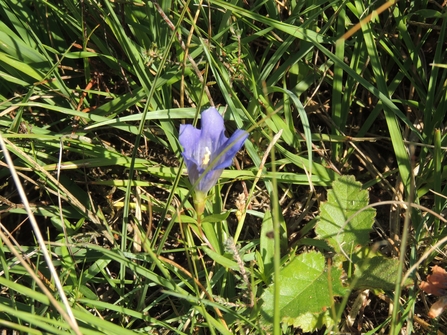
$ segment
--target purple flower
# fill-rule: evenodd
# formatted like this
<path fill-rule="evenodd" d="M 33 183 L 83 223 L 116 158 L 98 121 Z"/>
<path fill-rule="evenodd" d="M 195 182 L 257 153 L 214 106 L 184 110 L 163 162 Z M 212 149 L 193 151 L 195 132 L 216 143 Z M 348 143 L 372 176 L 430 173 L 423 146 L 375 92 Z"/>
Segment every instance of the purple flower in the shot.
<path fill-rule="evenodd" d="M 238 130 L 228 139 L 225 135 L 224 120 L 215 107 L 212 107 L 202 112 L 201 121 L 201 130 L 197 129 L 190 125 L 181 125 L 179 140 L 184 149 L 182 154 L 186 164 L 189 178 L 196 192 L 201 192 L 205 194 L 216 184 L 223 171 L 223 169 L 230 166 L 234 157 L 243 145 L 249 134 L 243 130 Z"/>

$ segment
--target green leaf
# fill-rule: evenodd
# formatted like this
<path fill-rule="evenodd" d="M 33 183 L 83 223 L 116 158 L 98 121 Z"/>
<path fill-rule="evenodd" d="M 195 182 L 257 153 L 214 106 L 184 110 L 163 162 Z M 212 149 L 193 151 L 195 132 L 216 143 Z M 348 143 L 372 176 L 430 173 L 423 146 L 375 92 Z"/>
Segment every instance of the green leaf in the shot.
<path fill-rule="evenodd" d="M 301 324 L 299 317 L 309 313 L 313 313 L 318 314 L 334 303 L 334 296 L 342 296 L 346 291 L 341 282 L 341 270 L 336 268 L 331 268 L 329 272 L 325 262 L 325 258 L 321 253 L 315 252 L 310 252 L 299 255 L 295 258 L 285 267 L 281 270 L 279 282 L 272 285 L 265 291 L 261 297 L 263 301 L 261 313 L 265 323 L 271 325 L 273 318 L 274 304 L 273 293 L 275 284 L 280 285 L 280 303 L 279 308 L 282 321 L 290 324 L 294 319 L 293 324 L 300 327 L 308 327 L 308 322 Z"/>
<path fill-rule="evenodd" d="M 355 181 L 354 176 L 344 176 L 333 182 L 333 190 L 328 191 L 328 201 L 321 205 L 321 215 L 316 227 L 316 233 L 320 239 L 326 239 L 331 247 L 339 254 L 342 250 L 349 255 L 357 245 L 366 245 L 369 241 L 369 234 L 374 221 L 375 213 L 375 209 L 369 208 L 359 213 L 356 213 L 369 204 L 369 196 L 367 191 L 362 189 L 360 183 Z"/>
<path fill-rule="evenodd" d="M 232 255 L 228 254 L 222 255 L 204 246 L 203 245 L 203 250 L 212 260 L 225 267 L 234 270 L 240 270 L 239 264 L 232 259 L 230 259 L 226 256 L 232 257 Z M 248 269 L 245 270 L 249 271 Z"/>
<path fill-rule="evenodd" d="M 174 222 L 183 223 L 190 223 L 197 224 L 197 220 L 194 218 L 190 216 L 184 215 L 179 215 L 181 216 L 176 216 L 175 220 L 177 220 Z"/>
<path fill-rule="evenodd" d="M 387 258 L 381 255 L 369 251 L 369 247 L 361 252 L 353 256 L 353 260 L 356 265 L 354 273 L 354 280 L 352 281 L 353 289 L 380 289 L 390 291 L 395 289 L 396 282 L 399 278 L 398 270 L 399 268 L 399 260 L 397 259 Z M 409 279 L 403 285 L 411 285 L 412 281 Z M 365 253 L 365 250 L 368 255 L 367 257 L 360 255 Z"/>
<path fill-rule="evenodd" d="M 313 332 L 325 326 L 328 328 L 334 325 L 335 323 L 331 316 L 330 309 L 319 313 L 306 313 L 294 319 L 285 320 L 288 324 L 297 327 L 301 328 L 305 332 Z"/>
<path fill-rule="evenodd" d="M 219 214 L 215 214 L 209 215 L 205 217 L 202 219 L 202 223 L 208 222 L 213 223 L 220 222 L 226 220 L 231 212 L 229 211 L 227 211 Z"/>
<path fill-rule="evenodd" d="M 268 275 L 272 269 L 273 265 L 274 248 L 273 227 L 273 222 L 271 212 L 270 210 L 267 210 L 264 216 L 263 222 L 261 227 L 260 242 L 260 253 L 264 267 L 264 271 L 262 272 L 267 272 Z"/>
<path fill-rule="evenodd" d="M 264 273 L 269 277 L 273 269 L 274 249 L 274 242 L 273 233 L 274 231 L 272 214 L 270 210 L 267 210 L 264 217 L 261 229 L 260 240 L 260 252 L 265 269 L 264 268 Z M 283 218 L 281 213 L 278 213 L 280 217 L 280 233 L 281 251 L 282 255 L 285 250 L 286 250 L 288 241 L 287 238 L 287 230 L 284 218 Z"/>
<path fill-rule="evenodd" d="M 98 298 L 94 292 L 91 289 L 84 285 L 77 286 L 71 285 L 65 285 L 64 287 L 64 291 L 65 291 L 67 295 L 74 295 L 76 299 L 80 299 L 85 297 L 85 298 L 93 300 L 98 300 Z"/>
<path fill-rule="evenodd" d="M 445 14 L 443 14 L 439 11 L 430 9 L 421 9 L 417 11 L 413 14 L 419 15 L 423 18 L 427 19 L 428 18 L 440 18 L 445 17 Z"/>

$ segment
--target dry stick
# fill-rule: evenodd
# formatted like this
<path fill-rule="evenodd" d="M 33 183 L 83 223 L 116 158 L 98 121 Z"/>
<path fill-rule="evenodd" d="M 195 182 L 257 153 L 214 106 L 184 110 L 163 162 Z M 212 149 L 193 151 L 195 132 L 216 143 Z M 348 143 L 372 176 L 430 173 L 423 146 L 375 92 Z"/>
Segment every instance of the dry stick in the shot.
<path fill-rule="evenodd" d="M 247 286 L 247 287 L 250 303 L 247 307 L 253 308 L 255 303 L 255 297 L 251 284 L 249 276 L 246 271 L 245 268 L 244 263 L 240 255 L 239 251 L 234 243 L 233 239 L 230 237 L 227 241 L 229 249 L 230 249 L 233 255 L 233 257 L 236 261 L 239 267 L 239 270 L 244 282 Z"/>
<path fill-rule="evenodd" d="M 25 158 L 27 159 L 28 163 L 32 165 L 30 171 L 35 170 L 39 171 L 45 175 L 54 185 L 57 185 L 61 192 L 65 194 L 69 201 L 77 208 L 83 213 L 85 213 L 91 221 L 95 224 L 97 228 L 107 239 L 113 246 L 115 240 L 107 230 L 95 213 L 90 210 L 80 202 L 77 198 L 70 195 L 70 193 L 62 184 L 58 183 L 57 179 L 52 176 L 47 170 L 38 164 L 30 157 L 19 148 L 7 139 L 4 139 L 5 141 Z M 2 138 L 2 144 L 3 140 Z"/>
<path fill-rule="evenodd" d="M 0 135 L 0 146 L 3 151 L 5 159 L 8 165 L 13 179 L 16 185 L 19 194 L 27 212 L 31 224 L 48 267 L 51 273 L 59 294 L 66 309 L 66 312 L 54 298 L 51 293 L 26 262 L 14 248 L 14 247 L 7 237 L 0 231 L 0 237 L 8 246 L 10 250 L 20 261 L 29 274 L 35 281 L 57 310 L 68 323 L 74 332 L 79 335 L 82 335 L 69 303 L 58 275 L 46 246 L 44 240 L 37 223 L 20 180 L 14 168 L 14 164 L 1 134 Z"/>
<path fill-rule="evenodd" d="M 9 240 L 7 236 L 0 230 L 0 239 L 7 245 L 9 249 L 19 261 L 25 269 L 30 276 L 37 284 L 48 299 L 49 301 L 61 315 L 68 323 L 74 332 L 78 335 L 83 335 L 80 331 L 79 327 L 73 314 L 71 308 L 63 290 L 62 286 L 59 287 L 62 289 L 62 294 L 58 287 L 59 294 L 64 301 L 64 305 L 67 309 L 67 312 L 63 309 L 56 299 L 53 297 L 53 293 L 47 288 L 40 278 L 36 275 L 34 271 L 21 255 L 14 247 L 14 246 Z M 57 281 L 61 285 L 58 276 L 52 276 L 57 286 Z M 43 254 L 49 254 L 45 246 L 42 250 Z M 52 263 L 47 263 L 48 265 L 51 264 L 50 271 L 56 271 L 55 269 L 51 270 Z"/>
<path fill-rule="evenodd" d="M 341 43 L 344 41 L 348 39 L 359 30 L 360 30 L 363 25 L 371 20 L 375 15 L 379 15 L 384 11 L 394 4 L 395 4 L 396 0 L 392 0 L 390 1 L 385 3 L 376 10 L 374 10 L 367 16 L 358 23 L 352 28 L 343 35 L 342 37 L 338 39 L 337 43 Z"/>
<path fill-rule="evenodd" d="M 56 175 L 57 183 L 57 195 L 59 211 L 59 219 L 60 219 L 63 230 L 64 237 L 67 244 L 69 241 L 66 226 L 63 213 L 62 203 L 62 199 L 60 187 L 60 175 L 62 163 L 63 149 L 63 137 L 61 137 L 60 142 L 60 148 L 58 161 L 57 168 L 57 177 Z M 74 260 L 74 256 L 71 247 L 67 247 L 68 250 L 73 262 L 73 264 L 77 264 Z M 74 132 L 71 134 L 74 135 Z"/>
<path fill-rule="evenodd" d="M 416 315 L 413 316 L 416 323 L 417 322 L 424 330 L 428 331 L 432 330 L 432 328 L 433 326 L 426 321 Z M 445 334 L 438 330 L 437 331 L 436 335 L 443 335 Z"/>
<path fill-rule="evenodd" d="M 191 64 L 200 82 L 204 87 L 205 93 L 206 93 L 211 105 L 214 106 L 214 103 L 210 93 L 208 87 L 204 81 L 202 74 L 193 58 L 191 57 L 185 44 L 182 39 L 181 35 L 177 32 L 175 27 L 174 25 L 166 15 L 163 10 L 160 6 L 157 1 L 153 1 L 153 3 L 159 13 L 170 28 L 175 34 L 180 45 L 183 50 L 184 50 L 187 57 Z"/>

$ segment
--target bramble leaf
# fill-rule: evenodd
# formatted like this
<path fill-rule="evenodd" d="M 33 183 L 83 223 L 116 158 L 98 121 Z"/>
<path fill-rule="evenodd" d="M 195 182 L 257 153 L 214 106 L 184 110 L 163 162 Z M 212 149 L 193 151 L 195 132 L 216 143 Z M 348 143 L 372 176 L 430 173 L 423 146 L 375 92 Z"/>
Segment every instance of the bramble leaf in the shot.
<path fill-rule="evenodd" d="M 346 293 L 346 289 L 342 286 L 341 279 L 341 270 L 333 267 L 329 271 L 325 263 L 325 258 L 321 253 L 315 252 L 310 252 L 299 255 L 295 258 L 285 267 L 281 270 L 279 283 L 280 287 L 280 297 L 279 308 L 282 321 L 306 329 L 314 325 L 318 325 L 317 319 L 324 320 L 318 316 L 334 303 L 334 296 L 340 296 Z M 272 324 L 273 320 L 274 302 L 273 296 L 274 288 L 274 283 L 263 293 L 262 297 L 263 303 L 261 313 L 265 324 Z M 317 314 L 310 318 L 303 315 Z"/>
<path fill-rule="evenodd" d="M 353 289 L 363 289 L 367 288 L 372 289 L 379 289 L 391 291 L 394 290 L 398 278 L 399 260 L 392 258 L 387 258 L 382 255 L 377 254 L 377 255 L 372 254 L 371 256 L 361 260 L 354 256 L 353 260 L 356 265 L 354 273 L 355 279 L 353 282 Z M 409 279 L 403 285 L 411 285 L 412 281 Z"/>
<path fill-rule="evenodd" d="M 326 239 L 329 244 L 338 254 L 343 250 L 345 254 L 350 254 L 358 245 L 365 246 L 369 241 L 369 235 L 374 221 L 375 213 L 375 209 L 369 208 L 357 214 L 356 213 L 363 208 L 368 205 L 369 201 L 368 191 L 364 190 L 359 182 L 356 182 L 354 176 L 343 176 L 332 183 L 333 189 L 328 191 L 328 201 L 321 205 L 321 211 L 320 220 L 316 227 L 317 236 L 321 239 Z"/>
<path fill-rule="evenodd" d="M 294 327 L 298 327 L 302 329 L 302 331 L 307 333 L 317 331 L 315 330 L 320 329 L 325 325 L 328 329 L 335 324 L 335 323 L 331 316 L 330 309 L 317 313 L 306 313 L 294 319 L 284 319 L 284 322 L 287 322 L 288 325 L 293 325 Z"/>

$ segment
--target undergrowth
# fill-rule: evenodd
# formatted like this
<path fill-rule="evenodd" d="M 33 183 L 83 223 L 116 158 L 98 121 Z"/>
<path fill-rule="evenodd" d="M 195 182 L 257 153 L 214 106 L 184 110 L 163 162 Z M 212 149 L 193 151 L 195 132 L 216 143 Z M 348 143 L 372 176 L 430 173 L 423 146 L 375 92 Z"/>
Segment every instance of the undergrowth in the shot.
<path fill-rule="evenodd" d="M 444 292 L 430 295 L 418 288 L 434 265 L 445 268 L 446 175 L 443 162 L 447 145 L 444 126 L 447 93 L 445 4 L 431 0 L 381 3 L 370 1 L 221 1 L 186 1 L 0 0 L 0 132 L 1 136 L 0 203 L 0 328 L 32 334 L 338 334 L 446 334 L 445 316 L 428 313 L 436 299 L 446 306 Z M 241 129 L 249 133 L 245 145 L 203 200 L 203 209 L 197 209 L 197 189 L 184 164 L 179 136 L 180 125 L 190 124 L 201 129 L 201 112 L 213 105 L 224 118 L 227 138 Z M 206 146 L 202 164 L 208 167 L 211 153 Z"/>

